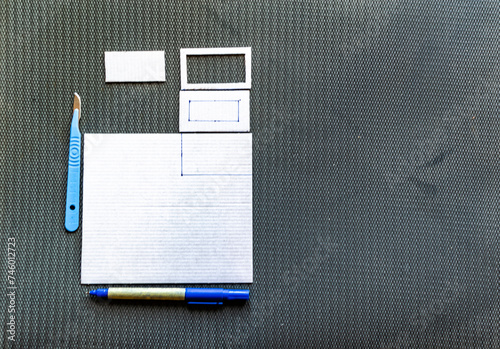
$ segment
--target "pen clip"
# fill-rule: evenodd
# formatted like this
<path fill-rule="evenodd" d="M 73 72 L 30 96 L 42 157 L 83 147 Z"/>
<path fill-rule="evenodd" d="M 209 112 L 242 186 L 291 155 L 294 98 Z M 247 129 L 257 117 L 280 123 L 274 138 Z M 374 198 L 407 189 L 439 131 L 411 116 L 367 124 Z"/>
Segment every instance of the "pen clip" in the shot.
<path fill-rule="evenodd" d="M 223 302 L 187 302 L 188 305 L 223 305 Z"/>

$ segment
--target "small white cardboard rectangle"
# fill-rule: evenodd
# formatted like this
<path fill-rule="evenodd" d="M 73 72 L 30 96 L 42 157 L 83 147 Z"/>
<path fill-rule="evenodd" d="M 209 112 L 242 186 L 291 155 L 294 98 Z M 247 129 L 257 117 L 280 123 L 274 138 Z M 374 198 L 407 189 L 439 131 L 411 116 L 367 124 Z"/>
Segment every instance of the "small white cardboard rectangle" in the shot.
<path fill-rule="evenodd" d="M 123 51 L 119 52 L 114 51 L 110 52 L 105 52 L 105 82 L 162 82 L 166 81 L 165 76 L 165 56 L 164 51 Z"/>
<path fill-rule="evenodd" d="M 180 50 L 181 85 L 181 90 L 223 90 L 246 89 L 251 89 L 251 47 L 236 47 L 234 48 L 185 48 Z M 188 83 L 187 68 L 187 56 L 198 56 L 221 55 L 241 55 L 242 53 L 245 57 L 245 82 L 229 83 Z"/>
<path fill-rule="evenodd" d="M 250 129 L 250 94 L 248 90 L 242 90 L 240 91 L 181 91 L 179 95 L 179 128 L 180 132 L 248 132 Z"/>

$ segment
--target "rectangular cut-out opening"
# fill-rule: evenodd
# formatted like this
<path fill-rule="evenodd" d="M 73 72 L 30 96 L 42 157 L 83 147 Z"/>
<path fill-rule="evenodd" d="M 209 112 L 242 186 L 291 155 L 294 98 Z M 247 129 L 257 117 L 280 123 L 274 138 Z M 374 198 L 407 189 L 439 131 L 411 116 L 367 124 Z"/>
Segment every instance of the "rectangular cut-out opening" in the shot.
<path fill-rule="evenodd" d="M 201 84 L 208 83 L 212 84 L 227 83 L 238 83 L 245 82 L 245 56 L 242 54 L 236 55 L 187 55 L 187 79 L 189 84 Z"/>
<path fill-rule="evenodd" d="M 218 90 L 247 89 L 251 88 L 251 47 L 237 47 L 235 48 L 186 48 L 180 50 L 181 86 L 181 90 Z"/>

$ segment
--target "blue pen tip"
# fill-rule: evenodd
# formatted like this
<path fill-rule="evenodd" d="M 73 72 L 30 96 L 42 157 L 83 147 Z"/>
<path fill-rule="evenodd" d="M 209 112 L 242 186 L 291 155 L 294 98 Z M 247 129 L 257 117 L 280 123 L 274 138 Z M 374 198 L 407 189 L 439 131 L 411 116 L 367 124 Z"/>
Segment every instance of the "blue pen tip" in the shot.
<path fill-rule="evenodd" d="M 89 291 L 89 295 L 93 295 L 94 296 L 103 298 L 107 298 L 108 294 L 108 289 L 97 289 Z"/>

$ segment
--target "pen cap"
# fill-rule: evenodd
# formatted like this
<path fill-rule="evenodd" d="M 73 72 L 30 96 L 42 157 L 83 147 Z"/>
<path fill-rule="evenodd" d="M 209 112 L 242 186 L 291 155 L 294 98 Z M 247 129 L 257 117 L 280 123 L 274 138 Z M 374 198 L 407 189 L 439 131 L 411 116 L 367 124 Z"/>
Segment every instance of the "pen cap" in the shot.
<path fill-rule="evenodd" d="M 224 297 L 223 295 L 224 300 L 248 300 L 249 298 L 249 290 L 227 289 L 229 290 L 224 290 Z"/>
<path fill-rule="evenodd" d="M 185 288 L 185 300 L 189 302 L 211 302 L 220 304 L 224 301 L 241 300 L 249 300 L 249 290 L 228 289 L 214 288 Z"/>
<path fill-rule="evenodd" d="M 224 290 L 219 288 L 185 288 L 185 300 L 189 302 L 213 302 L 218 303 L 223 301 Z"/>

